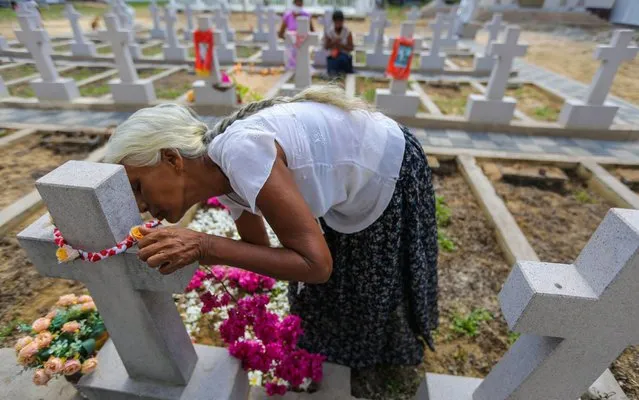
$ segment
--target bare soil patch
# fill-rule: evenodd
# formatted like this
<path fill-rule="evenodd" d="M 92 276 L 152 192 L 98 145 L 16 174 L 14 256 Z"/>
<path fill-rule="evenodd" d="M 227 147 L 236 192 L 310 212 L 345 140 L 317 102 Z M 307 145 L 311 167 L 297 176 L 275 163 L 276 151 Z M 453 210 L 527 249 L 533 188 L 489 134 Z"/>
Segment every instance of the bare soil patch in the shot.
<path fill-rule="evenodd" d="M 514 97 L 517 101 L 517 109 L 532 118 L 539 121 L 553 122 L 557 120 L 565 101 L 564 99 L 549 92 L 533 84 L 525 84 L 514 87 L 509 87 L 506 91 L 506 96 Z"/>
<path fill-rule="evenodd" d="M 427 83 L 421 83 L 421 87 L 437 106 L 444 115 L 464 115 L 469 95 L 471 94 L 478 93 L 469 83 L 443 82 L 429 82 Z"/>
<path fill-rule="evenodd" d="M 185 93 L 192 88 L 193 82 L 199 78 L 196 75 L 183 70 L 182 70 L 154 82 L 155 91 L 158 98 L 172 100 L 177 98 Z"/>

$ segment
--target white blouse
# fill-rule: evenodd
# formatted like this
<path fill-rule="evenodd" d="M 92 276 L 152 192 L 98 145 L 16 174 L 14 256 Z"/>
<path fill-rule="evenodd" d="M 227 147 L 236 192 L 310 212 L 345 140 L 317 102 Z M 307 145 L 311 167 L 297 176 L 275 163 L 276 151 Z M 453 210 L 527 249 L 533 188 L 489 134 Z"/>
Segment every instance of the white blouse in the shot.
<path fill-rule="evenodd" d="M 331 105 L 311 102 L 300 102 L 272 106 L 242 120 L 236 121 L 210 143 L 207 153 L 227 176 L 234 193 L 219 197 L 220 202 L 230 209 L 232 217 L 237 220 L 243 211 L 260 214 L 256 206 L 256 198 L 270 174 L 277 154 L 276 141 L 285 153 L 287 164 L 303 197 L 316 218 L 323 217 L 328 226 L 341 233 L 353 233 L 363 230 L 379 218 L 391 200 L 402 163 L 405 143 L 403 133 L 396 122 L 380 113 L 361 110 L 348 112 Z"/>

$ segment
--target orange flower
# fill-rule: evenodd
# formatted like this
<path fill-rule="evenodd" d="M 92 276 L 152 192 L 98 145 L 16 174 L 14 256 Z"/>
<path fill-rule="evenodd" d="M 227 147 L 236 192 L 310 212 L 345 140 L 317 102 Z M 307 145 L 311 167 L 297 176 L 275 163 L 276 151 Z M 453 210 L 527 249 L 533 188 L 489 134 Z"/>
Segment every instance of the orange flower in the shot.
<path fill-rule="evenodd" d="M 63 332 L 70 333 L 74 333 L 79 330 L 81 326 L 79 322 L 75 321 L 71 321 L 64 324 L 61 329 Z"/>
<path fill-rule="evenodd" d="M 56 306 L 64 307 L 68 307 L 74 305 L 78 303 L 78 297 L 74 294 L 68 294 L 66 295 L 60 296 L 57 302 L 56 301 Z"/>
<path fill-rule="evenodd" d="M 94 311 L 97 309 L 95 304 L 92 300 L 91 302 L 81 304 L 81 306 L 80 310 L 83 312 L 89 312 Z"/>
<path fill-rule="evenodd" d="M 16 352 L 20 352 L 20 351 L 34 340 L 33 337 L 29 336 L 25 336 L 25 337 L 20 338 L 17 342 L 14 348 Z"/>
<path fill-rule="evenodd" d="M 132 228 L 131 227 L 130 234 L 134 239 L 139 240 L 143 238 L 143 234 L 141 233 L 140 228 L 139 226 L 136 226 Z"/>
<path fill-rule="evenodd" d="M 59 358 L 55 357 L 51 357 L 44 365 L 45 371 L 49 376 L 56 375 L 62 373 L 62 372 L 64 368 L 64 362 Z"/>
<path fill-rule="evenodd" d="M 86 303 L 93 302 L 93 300 L 91 296 L 87 295 L 80 295 L 78 299 L 78 303 Z"/>
<path fill-rule="evenodd" d="M 51 332 L 47 331 L 42 331 L 44 332 L 41 332 L 37 335 L 35 340 L 37 344 L 39 349 L 42 349 L 48 347 L 53 339 L 53 336 Z"/>
<path fill-rule="evenodd" d="M 83 375 L 89 374 L 91 373 L 97 368 L 98 362 L 96 358 L 90 358 L 86 360 L 85 360 L 83 364 L 82 363 L 81 371 Z"/>
<path fill-rule="evenodd" d="M 35 320 L 32 325 L 32 329 L 37 333 L 48 329 L 52 321 L 48 318 L 40 318 L 36 320 Z"/>
<path fill-rule="evenodd" d="M 80 362 L 81 361 L 79 361 L 75 359 L 71 359 L 66 361 L 63 371 L 64 375 L 73 375 L 81 371 L 82 366 Z"/>
<path fill-rule="evenodd" d="M 47 385 L 48 382 L 51 378 L 49 374 L 43 369 L 39 369 L 35 371 L 33 379 L 33 383 L 36 385 L 40 386 Z"/>

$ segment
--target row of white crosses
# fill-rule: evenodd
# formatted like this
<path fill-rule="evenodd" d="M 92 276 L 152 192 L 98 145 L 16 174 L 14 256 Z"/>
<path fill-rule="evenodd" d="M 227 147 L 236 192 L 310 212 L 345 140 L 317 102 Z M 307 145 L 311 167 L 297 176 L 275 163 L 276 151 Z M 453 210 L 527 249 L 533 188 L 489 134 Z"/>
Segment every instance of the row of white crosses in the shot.
<path fill-rule="evenodd" d="M 388 62 L 390 55 L 390 51 L 385 49 L 384 44 L 384 30 L 390 25 L 384 12 L 381 12 L 373 14 L 371 24 L 371 33 L 365 37 L 365 44 L 368 37 L 373 47 L 373 48 L 366 51 L 366 66 L 369 68 L 385 68 Z"/>
<path fill-rule="evenodd" d="M 315 50 L 314 61 L 314 65 L 318 67 L 325 67 L 327 64 L 327 59 L 329 52 L 325 49 L 322 41 L 320 41 L 320 45 Z M 331 29 L 332 25 L 332 11 L 326 10 L 323 17 L 319 21 L 323 28 L 324 35 L 326 35 L 326 32 Z"/>
<path fill-rule="evenodd" d="M 71 3 L 65 3 L 65 16 L 69 19 L 73 33 L 73 41 L 71 44 L 71 54 L 77 57 L 95 57 L 97 54 L 94 43 L 84 37 L 79 21 L 81 14 L 75 10 Z"/>
<path fill-rule="evenodd" d="M 264 28 L 266 22 L 266 16 L 265 7 L 261 4 L 257 4 L 255 8 L 255 12 L 257 20 L 256 28 L 253 32 L 253 41 L 262 43 L 263 42 L 268 42 L 268 32 Z"/>
<path fill-rule="evenodd" d="M 216 30 L 220 30 L 219 41 L 215 38 L 215 45 L 218 58 L 220 63 L 227 64 L 234 63 L 237 59 L 237 55 L 236 46 L 233 42 L 235 37 L 235 30 L 229 27 L 227 14 L 220 8 L 215 8 L 213 17 Z"/>
<path fill-rule="evenodd" d="M 284 48 L 279 44 L 277 27 L 279 20 L 275 10 L 270 7 L 267 10 L 268 43 L 267 48 L 262 50 L 262 54 L 261 59 L 264 64 L 273 65 L 280 65 L 284 63 L 285 53 Z"/>
<path fill-rule="evenodd" d="M 296 64 L 293 84 L 284 84 L 280 90 L 280 93 L 285 96 L 292 96 L 311 86 L 312 82 L 312 76 L 310 60 L 310 46 L 318 46 L 320 42 L 318 34 L 310 31 L 310 21 L 309 17 L 297 16 L 297 31 L 287 32 L 285 39 L 289 46 L 297 46 L 296 60 Z"/>

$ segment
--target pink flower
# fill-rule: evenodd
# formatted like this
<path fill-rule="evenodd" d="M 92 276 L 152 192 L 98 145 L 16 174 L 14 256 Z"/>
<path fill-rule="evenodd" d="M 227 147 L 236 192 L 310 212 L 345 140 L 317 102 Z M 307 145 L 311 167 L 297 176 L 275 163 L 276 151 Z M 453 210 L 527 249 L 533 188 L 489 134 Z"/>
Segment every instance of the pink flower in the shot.
<path fill-rule="evenodd" d="M 38 319 L 34 321 L 32 325 L 32 329 L 37 333 L 48 329 L 51 323 L 51 319 L 47 318 L 38 318 Z"/>
<path fill-rule="evenodd" d="M 66 361 L 64 365 L 63 372 L 66 376 L 73 375 L 81 371 L 82 365 L 79 360 L 73 359 L 71 359 Z"/>
<path fill-rule="evenodd" d="M 209 312 L 213 309 L 228 305 L 230 302 L 231 298 L 228 293 L 224 293 L 221 295 L 214 295 L 210 292 L 206 291 L 200 298 L 203 303 L 201 311 L 204 314 Z"/>
<path fill-rule="evenodd" d="M 74 294 L 68 294 L 60 297 L 55 306 L 66 307 L 76 304 L 77 304 L 78 300 L 77 296 Z"/>
<path fill-rule="evenodd" d="M 51 357 L 44 365 L 45 372 L 49 375 L 51 376 L 59 374 L 63 371 L 64 367 L 64 365 L 63 361 L 59 358 L 55 357 Z"/>
<path fill-rule="evenodd" d="M 93 301 L 90 302 L 82 303 L 80 309 L 83 312 L 90 312 L 95 311 L 98 309 Z"/>
<path fill-rule="evenodd" d="M 81 325 L 79 322 L 75 321 L 71 321 L 66 323 L 61 327 L 62 332 L 69 333 L 74 333 L 78 331 L 80 329 Z"/>
<path fill-rule="evenodd" d="M 279 395 L 285 395 L 288 388 L 284 385 L 277 384 L 273 382 L 267 382 L 265 386 L 266 391 L 268 396 Z"/>
<path fill-rule="evenodd" d="M 47 385 L 48 381 L 52 378 L 51 377 L 44 369 L 39 369 L 35 371 L 33 378 L 33 383 L 36 385 L 40 386 Z"/>
<path fill-rule="evenodd" d="M 77 300 L 80 304 L 93 302 L 93 300 L 91 296 L 89 295 L 80 295 Z"/>
<path fill-rule="evenodd" d="M 39 349 L 42 349 L 48 347 L 53 339 L 53 336 L 51 332 L 47 331 L 43 331 L 38 334 L 35 339 Z"/>
<path fill-rule="evenodd" d="M 293 315 L 289 315 L 284 318 L 279 327 L 280 331 L 280 339 L 286 344 L 291 347 L 296 347 L 299 337 L 304 333 L 301 327 L 301 319 L 297 316 Z"/>
<path fill-rule="evenodd" d="M 227 268 L 220 266 L 216 266 L 211 269 L 211 274 L 215 280 L 220 281 L 224 280 L 226 276 L 227 272 Z"/>
<path fill-rule="evenodd" d="M 81 371 L 83 375 L 86 375 L 91 373 L 97 368 L 98 362 L 96 358 L 90 358 L 86 360 L 85 360 L 83 364 L 82 363 Z"/>
<path fill-rule="evenodd" d="M 16 352 L 20 352 L 24 347 L 34 341 L 33 337 L 29 336 L 24 336 L 17 341 L 14 347 L 14 348 Z"/>
<path fill-rule="evenodd" d="M 217 197 L 212 197 L 207 200 L 207 205 L 211 207 L 216 208 L 227 209 L 219 200 Z"/>
<path fill-rule="evenodd" d="M 31 364 L 34 360 L 35 356 L 39 351 L 37 343 L 34 340 L 25 346 L 19 351 L 18 356 L 18 362 L 23 365 L 27 365 Z"/>
<path fill-rule="evenodd" d="M 54 319 L 57 314 L 57 309 L 54 309 L 50 311 L 48 312 L 50 313 L 46 314 L 45 318 L 50 319 Z"/>

